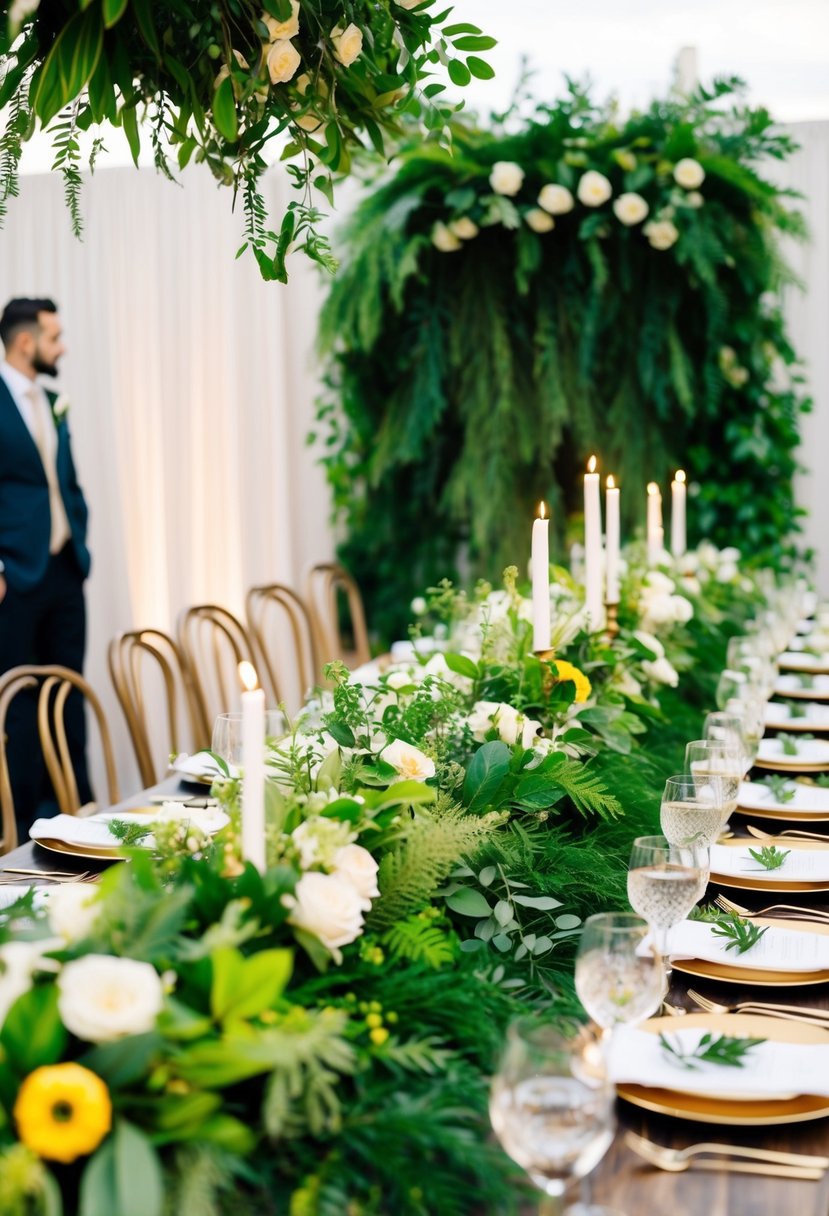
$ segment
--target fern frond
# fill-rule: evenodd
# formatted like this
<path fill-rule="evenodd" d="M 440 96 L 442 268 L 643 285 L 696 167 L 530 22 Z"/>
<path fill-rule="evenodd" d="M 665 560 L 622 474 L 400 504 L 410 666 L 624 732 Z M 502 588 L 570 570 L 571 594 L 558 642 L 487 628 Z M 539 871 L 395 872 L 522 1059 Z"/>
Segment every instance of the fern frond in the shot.
<path fill-rule="evenodd" d="M 551 782 L 557 785 L 567 793 L 578 810 L 584 815 L 592 813 L 606 819 L 623 815 L 623 809 L 619 801 L 607 788 L 601 779 L 591 773 L 585 765 L 573 760 L 564 760 L 551 772 Z"/>
<path fill-rule="evenodd" d="M 392 956 L 414 962 L 421 962 L 433 969 L 438 969 L 452 962 L 457 956 L 456 944 L 446 931 L 416 915 L 393 925 L 380 939 L 382 944 Z"/>

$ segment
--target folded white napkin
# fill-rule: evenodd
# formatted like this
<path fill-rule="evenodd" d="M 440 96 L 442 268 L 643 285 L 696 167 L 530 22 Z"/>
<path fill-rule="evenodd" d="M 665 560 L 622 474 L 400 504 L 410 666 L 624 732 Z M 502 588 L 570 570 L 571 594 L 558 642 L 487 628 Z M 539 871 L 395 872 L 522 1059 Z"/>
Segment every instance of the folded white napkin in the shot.
<path fill-rule="evenodd" d="M 710 866 L 712 873 L 733 877 L 748 878 L 762 882 L 777 883 L 781 881 L 810 882 L 820 882 L 829 881 L 829 849 L 790 848 L 781 866 L 772 870 L 764 869 L 748 850 L 752 848 L 757 852 L 771 843 L 758 840 L 743 847 L 730 847 L 723 845 L 712 845 L 710 852 Z M 785 852 L 787 847 L 784 842 L 777 841 L 775 846 Z"/>
<path fill-rule="evenodd" d="M 762 969 L 797 972 L 811 972 L 829 969 L 829 935 L 786 928 L 769 927 L 757 943 L 744 953 L 738 954 L 735 949 L 727 950 L 729 939 L 713 934 L 713 925 L 707 922 L 686 920 L 668 931 L 668 952 L 671 959 L 696 959 L 749 969 Z"/>
<path fill-rule="evenodd" d="M 829 812 L 829 789 L 788 780 L 785 789 L 793 793 L 793 797 L 784 803 L 775 798 L 771 788 L 759 782 L 745 782 L 741 784 L 738 797 L 738 805 L 746 809 L 778 809 L 825 815 Z"/>
<path fill-rule="evenodd" d="M 50 818 L 41 818 L 35 821 L 30 830 L 30 838 L 36 841 L 42 839 L 55 839 L 76 846 L 90 846 L 96 848 L 107 848 L 117 846 L 118 842 L 109 830 L 106 821 L 97 817 L 81 818 L 64 814 L 59 814 Z"/>
<path fill-rule="evenodd" d="M 798 651 L 789 650 L 779 655 L 778 662 L 780 666 L 792 669 L 809 668 L 824 668 L 829 669 L 829 653 L 824 653 L 820 655 L 808 654 Z"/>
<path fill-rule="evenodd" d="M 806 691 L 814 695 L 824 696 L 829 693 L 829 675 L 823 674 L 815 674 L 811 676 L 809 685 L 804 688 L 800 675 L 781 673 L 775 683 L 774 692 L 785 694 L 798 693 Z"/>
<path fill-rule="evenodd" d="M 785 751 L 783 744 L 779 738 L 763 738 L 760 742 L 758 752 L 758 760 L 766 762 L 774 762 L 796 769 L 799 763 L 812 764 L 829 763 L 829 741 L 816 739 L 795 739 L 796 753 L 791 755 Z"/>
<path fill-rule="evenodd" d="M 750 1049 L 743 1067 L 725 1066 L 701 1061 L 693 1071 L 673 1062 L 661 1046 L 658 1035 L 628 1026 L 619 1026 L 613 1032 L 608 1049 L 608 1066 L 610 1078 L 615 1084 L 626 1083 L 705 1094 L 715 1097 L 719 1094 L 748 1100 L 757 1095 L 777 1097 L 796 1094 L 808 1094 L 829 1097 L 829 1045 L 806 1045 L 766 1041 Z M 694 1050 L 705 1029 L 676 1026 L 678 1019 L 667 1029 L 670 1041 L 681 1043 L 683 1050 Z"/>
<path fill-rule="evenodd" d="M 210 835 L 227 825 L 229 817 L 216 803 L 206 807 L 194 807 L 183 804 L 177 800 L 170 800 L 150 809 L 137 812 L 111 810 L 98 813 L 93 820 L 104 822 L 114 819 L 130 823 L 144 824 L 169 821 L 178 821 L 191 823 Z"/>
<path fill-rule="evenodd" d="M 202 779 L 226 776 L 215 759 L 208 752 L 199 752 L 192 755 L 188 755 L 183 753 L 176 757 L 171 767 L 176 772 L 185 777 Z M 231 776 L 235 777 L 239 775 L 239 769 L 231 763 L 228 767 Z"/>
<path fill-rule="evenodd" d="M 10 907 L 14 903 L 32 889 L 30 885 L 22 884 L 2 884 L 0 888 L 0 910 Z M 33 906 L 36 908 L 42 905 L 48 897 L 48 891 L 44 888 L 36 887 Z"/>
<path fill-rule="evenodd" d="M 210 835 L 217 832 L 229 822 L 227 815 L 218 807 L 200 808 L 190 808 L 174 802 L 165 804 L 151 812 L 108 811 L 84 819 L 64 814 L 36 820 L 30 831 L 32 840 L 55 839 L 77 847 L 88 846 L 96 848 L 114 848 L 120 843 L 109 829 L 108 822 L 113 819 L 146 825 L 167 820 L 179 820 L 194 824 Z M 140 841 L 140 847 L 153 848 L 155 843 L 151 834 Z"/>

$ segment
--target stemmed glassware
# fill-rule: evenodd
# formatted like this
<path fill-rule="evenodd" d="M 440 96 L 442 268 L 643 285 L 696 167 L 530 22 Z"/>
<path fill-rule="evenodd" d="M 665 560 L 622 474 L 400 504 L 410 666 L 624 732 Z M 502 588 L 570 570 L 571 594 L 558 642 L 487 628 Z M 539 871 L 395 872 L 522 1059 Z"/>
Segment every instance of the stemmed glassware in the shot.
<path fill-rule="evenodd" d="M 704 739 L 689 742 L 686 746 L 685 757 L 685 770 L 696 777 L 713 776 L 720 780 L 723 810 L 721 826 L 724 827 L 730 815 L 736 808 L 743 771 L 743 754 L 739 748 L 730 744 L 727 740 Z"/>
<path fill-rule="evenodd" d="M 635 914 L 622 912 L 597 913 L 585 920 L 576 959 L 575 976 L 576 991 L 585 1010 L 607 1035 L 619 1023 L 636 1023 L 653 1014 L 660 1006 L 664 991 L 664 971 L 661 959 L 655 950 L 643 947 L 650 928 L 647 921 Z"/>
<path fill-rule="evenodd" d="M 694 844 L 707 849 L 717 838 L 723 825 L 724 805 L 723 785 L 718 776 L 693 771 L 672 777 L 666 781 L 661 801 L 660 823 L 665 836 L 672 845 L 681 846 Z"/>
<path fill-rule="evenodd" d="M 211 750 L 233 766 L 240 766 L 242 762 L 242 713 L 221 713 L 215 720 L 212 735 Z M 268 708 L 265 712 L 265 739 L 262 743 L 279 739 L 285 735 L 288 729 L 285 715 L 279 710 Z"/>
<path fill-rule="evenodd" d="M 693 844 L 682 846 L 674 845 L 662 835 L 635 838 L 631 852 L 628 875 L 628 898 L 632 908 L 648 922 L 660 953 L 667 959 L 667 935 L 669 929 L 683 920 L 703 895 L 708 879 L 708 862 L 707 849 Z"/>
<path fill-rule="evenodd" d="M 563 1212 L 564 1195 L 571 1181 L 585 1178 L 607 1152 L 615 1134 L 614 1087 L 609 1081 L 598 1042 L 584 1029 L 569 1035 L 529 1017 L 513 1023 L 508 1029 L 506 1046 L 491 1088 L 490 1109 L 491 1123 L 503 1148 L 550 1200 L 544 1210 L 554 1216 Z M 568 1216 L 615 1216 L 610 1210 L 587 1203 L 567 1209 Z"/>
<path fill-rule="evenodd" d="M 704 721 L 703 734 L 705 739 L 725 743 L 729 748 L 738 750 L 741 757 L 742 774 L 746 774 L 753 764 L 759 747 L 759 736 L 752 740 L 747 733 L 745 721 L 742 715 L 732 711 L 709 712 Z"/>

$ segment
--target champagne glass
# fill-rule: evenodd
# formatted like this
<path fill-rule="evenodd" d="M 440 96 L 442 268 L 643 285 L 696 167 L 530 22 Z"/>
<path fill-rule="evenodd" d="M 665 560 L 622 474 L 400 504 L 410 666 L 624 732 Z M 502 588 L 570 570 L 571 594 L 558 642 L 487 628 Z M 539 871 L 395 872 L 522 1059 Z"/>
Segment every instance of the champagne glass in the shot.
<path fill-rule="evenodd" d="M 686 745 L 685 758 L 686 771 L 697 776 L 712 775 L 718 777 L 722 788 L 723 805 L 722 828 L 727 822 L 729 817 L 736 808 L 743 771 L 743 759 L 739 749 L 731 746 L 727 741 L 704 739 L 690 742 Z"/>
<path fill-rule="evenodd" d="M 754 757 L 751 753 L 745 737 L 743 720 L 740 714 L 729 711 L 710 712 L 704 720 L 703 735 L 705 739 L 724 743 L 730 748 L 738 751 L 741 758 L 741 764 L 743 775 L 747 772 L 753 763 Z"/>
<path fill-rule="evenodd" d="M 707 859 L 699 848 L 693 845 L 681 846 L 673 845 L 663 836 L 637 837 L 633 843 L 629 864 L 628 881 L 628 898 L 633 910 L 647 920 L 660 953 L 667 959 L 667 934 L 669 929 L 683 920 L 702 896 L 707 885 L 708 871 Z"/>
<path fill-rule="evenodd" d="M 211 751 L 225 759 L 229 765 L 239 767 L 242 762 L 242 712 L 219 714 L 215 721 L 212 734 Z M 268 708 L 265 712 L 265 737 L 263 747 L 268 743 L 283 737 L 287 731 L 287 721 L 282 711 Z"/>
<path fill-rule="evenodd" d="M 653 949 L 643 948 L 649 929 L 647 921 L 635 914 L 619 912 L 593 914 L 584 923 L 576 958 L 575 977 L 576 991 L 585 1010 L 607 1035 L 619 1023 L 637 1023 L 657 1011 L 663 998 L 665 977 L 661 959 Z"/>
<path fill-rule="evenodd" d="M 505 1049 L 491 1088 L 490 1117 L 494 1131 L 507 1154 L 526 1171 L 533 1182 L 551 1201 L 545 1210 L 553 1216 L 563 1213 L 564 1195 L 571 1181 L 586 1177 L 608 1151 L 615 1133 L 614 1088 L 608 1079 L 599 1043 L 583 1028 L 570 1036 L 532 1018 L 516 1020 L 508 1029 Z M 569 1216 L 613 1216 L 609 1209 L 584 1204 L 568 1209 Z"/>
<path fill-rule="evenodd" d="M 661 801 L 660 821 L 663 833 L 671 844 L 680 846 L 696 844 L 706 849 L 715 841 L 722 827 L 724 808 L 724 796 L 722 784 L 718 777 L 700 772 L 690 772 L 671 777 L 666 781 Z"/>

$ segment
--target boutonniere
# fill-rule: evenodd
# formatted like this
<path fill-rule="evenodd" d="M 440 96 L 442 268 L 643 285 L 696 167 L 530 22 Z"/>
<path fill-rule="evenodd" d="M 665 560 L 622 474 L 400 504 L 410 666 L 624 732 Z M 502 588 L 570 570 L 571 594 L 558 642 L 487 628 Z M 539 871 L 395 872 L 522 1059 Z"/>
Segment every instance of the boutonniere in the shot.
<path fill-rule="evenodd" d="M 52 407 L 53 413 L 56 423 L 59 423 L 65 419 L 68 414 L 70 407 L 70 400 L 66 395 L 61 393 L 55 400 Z"/>

